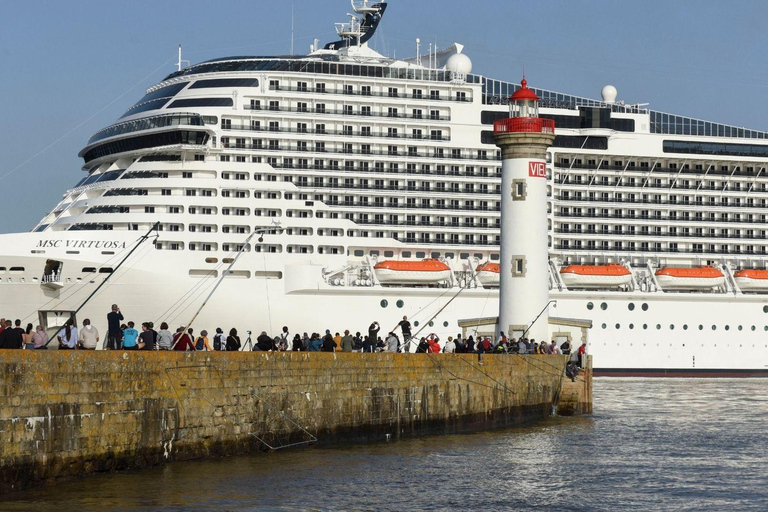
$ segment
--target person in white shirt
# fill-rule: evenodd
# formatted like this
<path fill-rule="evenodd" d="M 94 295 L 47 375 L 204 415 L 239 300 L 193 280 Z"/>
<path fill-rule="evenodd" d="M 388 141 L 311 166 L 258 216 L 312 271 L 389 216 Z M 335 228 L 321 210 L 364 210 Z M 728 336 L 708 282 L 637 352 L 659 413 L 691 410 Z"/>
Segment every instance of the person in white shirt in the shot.
<path fill-rule="evenodd" d="M 393 333 L 395 332 L 390 332 L 386 340 L 385 350 L 392 352 L 398 352 L 399 341 L 398 337 Z"/>
<path fill-rule="evenodd" d="M 57 336 L 59 343 L 59 350 L 65 350 L 76 349 L 78 340 L 78 330 L 74 324 L 74 320 L 70 318 L 62 329 L 58 332 Z"/>
<path fill-rule="evenodd" d="M 562 353 L 561 349 L 559 347 L 554 340 L 552 340 L 550 348 L 550 353 L 556 355 L 561 355 Z"/>
<path fill-rule="evenodd" d="M 456 345 L 452 337 L 449 336 L 447 341 L 444 345 L 443 349 L 442 350 L 443 353 L 455 353 L 456 347 Z"/>
<path fill-rule="evenodd" d="M 98 330 L 93 326 L 91 324 L 89 319 L 83 319 L 83 328 L 80 330 L 78 339 L 80 348 L 88 350 L 95 350 L 100 339 Z"/>

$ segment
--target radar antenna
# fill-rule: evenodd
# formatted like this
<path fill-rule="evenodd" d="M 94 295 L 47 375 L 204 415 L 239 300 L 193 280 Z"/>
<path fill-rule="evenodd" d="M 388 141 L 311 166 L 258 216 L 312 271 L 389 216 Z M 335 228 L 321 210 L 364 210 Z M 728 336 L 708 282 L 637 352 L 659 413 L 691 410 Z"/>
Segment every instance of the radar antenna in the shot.
<path fill-rule="evenodd" d="M 184 64 L 189 65 L 190 61 L 186 60 L 182 60 L 182 46 L 180 43 L 178 46 L 178 60 L 177 65 L 178 71 L 182 70 Z"/>

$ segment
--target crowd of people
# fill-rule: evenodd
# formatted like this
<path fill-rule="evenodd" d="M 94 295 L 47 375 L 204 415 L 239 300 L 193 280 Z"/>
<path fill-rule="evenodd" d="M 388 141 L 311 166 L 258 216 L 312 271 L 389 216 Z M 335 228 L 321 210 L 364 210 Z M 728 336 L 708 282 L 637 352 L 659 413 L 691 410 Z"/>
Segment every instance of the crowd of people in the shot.
<path fill-rule="evenodd" d="M 443 344 L 435 332 L 419 338 L 413 335 L 407 316 L 382 338 L 380 324 L 375 320 L 363 335 L 358 331 L 353 335 L 346 329 L 343 334 L 326 329 L 324 336 L 316 332 L 291 335 L 288 327 L 284 326 L 279 334 L 273 337 L 264 331 L 252 342 L 250 330 L 245 344 L 234 327 L 225 335 L 223 328 L 217 328 L 210 339 L 208 331 L 202 329 L 197 336 L 192 328 L 179 327 L 172 334 L 166 321 L 156 330 L 153 322 L 142 322 L 139 331 L 133 321 L 124 322 L 124 317 L 116 303 L 107 315 L 108 330 L 104 348 L 110 350 L 234 351 L 248 350 L 257 351 L 359 352 L 364 353 L 381 352 L 452 353 L 540 354 L 570 355 L 569 372 L 576 374 L 586 352 L 586 341 L 575 351 L 568 340 L 559 345 L 555 341 L 538 343 L 535 339 L 522 338 L 508 338 L 502 331 L 494 341 L 491 337 L 449 336 Z M 14 322 L 0 318 L 0 349 L 46 349 L 51 340 L 39 324 L 33 331 L 31 323 L 22 329 L 20 319 Z M 55 339 L 60 350 L 96 350 L 101 340 L 100 334 L 87 318 L 82 321 L 82 328 L 78 329 L 71 317 L 57 333 Z M 399 328 L 402 338 L 396 333 Z"/>

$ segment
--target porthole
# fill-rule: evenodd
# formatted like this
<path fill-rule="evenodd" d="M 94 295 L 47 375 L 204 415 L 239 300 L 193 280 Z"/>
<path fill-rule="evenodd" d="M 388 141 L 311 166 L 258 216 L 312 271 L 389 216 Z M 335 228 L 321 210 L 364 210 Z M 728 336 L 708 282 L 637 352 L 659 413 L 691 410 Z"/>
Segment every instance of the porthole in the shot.
<path fill-rule="evenodd" d="M 403 308 L 404 304 L 404 302 L 403 300 L 399 300 L 396 302 L 396 306 L 399 308 Z"/>
<path fill-rule="evenodd" d="M 686 324 L 683 325 L 683 330 L 688 330 L 688 325 Z"/>
<path fill-rule="evenodd" d="M 647 311 L 648 309 L 648 305 L 647 303 L 643 303 L 642 305 L 642 309 L 643 311 Z"/>
<path fill-rule="evenodd" d="M 699 330 L 703 330 L 703 325 L 699 324 L 701 325 L 698 326 Z"/>
<path fill-rule="evenodd" d="M 739 325 L 738 328 L 739 331 L 742 331 L 743 330 L 743 326 L 741 325 Z"/>
<path fill-rule="evenodd" d="M 607 327 L 607 326 L 604 322 L 601 327 L 603 328 L 601 329 L 606 329 Z"/>
<path fill-rule="evenodd" d="M 594 304 L 592 302 L 588 302 L 590 303 L 587 303 L 587 308 L 588 310 L 592 310 L 594 308 Z"/>
<path fill-rule="evenodd" d="M 608 306 L 607 303 L 604 302 L 602 303 L 601 304 L 601 310 L 605 311 L 605 309 L 606 311 Z"/>
<path fill-rule="evenodd" d="M 388 302 L 385 298 L 384 300 L 381 300 L 380 304 L 382 308 L 386 308 L 388 306 Z"/>
<path fill-rule="evenodd" d="M 725 328 L 726 332 L 727 331 L 730 329 L 729 325 L 726 325 Z"/>
<path fill-rule="evenodd" d="M 657 330 L 660 330 L 661 328 L 661 324 L 657 324 L 656 327 Z"/>
<path fill-rule="evenodd" d="M 647 324 L 643 324 L 643 329 L 646 330 L 647 330 L 648 326 Z"/>
<path fill-rule="evenodd" d="M 763 311 L 764 313 L 768 313 L 768 305 L 764 305 L 766 306 L 763 306 Z"/>
<path fill-rule="evenodd" d="M 444 321 L 443 324 L 444 327 L 448 327 L 449 326 L 449 322 L 448 321 Z"/>
<path fill-rule="evenodd" d="M 764 327 L 764 331 L 768 331 L 768 325 L 767 325 L 765 326 Z"/>
<path fill-rule="evenodd" d="M 670 330 L 674 330 L 675 328 L 674 324 L 670 324 Z"/>
<path fill-rule="evenodd" d="M 634 329 L 634 324 L 629 324 L 629 329 Z"/>
<path fill-rule="evenodd" d="M 712 326 L 712 330 L 715 331 L 716 329 L 716 325 L 713 324 Z"/>
<path fill-rule="evenodd" d="M 633 311 L 635 308 L 635 307 L 634 303 L 629 303 L 628 305 L 628 309 L 629 311 Z"/>
<path fill-rule="evenodd" d="M 419 321 L 415 321 L 414 324 L 415 327 L 418 327 L 420 323 Z"/>
<path fill-rule="evenodd" d="M 618 331 L 620 329 L 620 325 L 618 322 L 616 325 L 615 323 L 615 327 Z"/>
<path fill-rule="evenodd" d="M 434 325 L 434 321 L 430 321 L 428 325 L 429 327 L 433 327 Z"/>
<path fill-rule="evenodd" d="M 756 330 L 756 328 L 753 324 L 753 326 L 751 326 L 751 330 L 754 331 Z"/>

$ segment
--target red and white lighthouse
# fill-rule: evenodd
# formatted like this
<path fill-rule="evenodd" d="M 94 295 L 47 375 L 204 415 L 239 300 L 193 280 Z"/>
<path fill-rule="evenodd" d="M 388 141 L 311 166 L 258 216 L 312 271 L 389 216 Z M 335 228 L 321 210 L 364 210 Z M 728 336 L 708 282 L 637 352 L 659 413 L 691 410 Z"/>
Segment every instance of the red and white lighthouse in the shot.
<path fill-rule="evenodd" d="M 510 118 L 494 122 L 494 141 L 502 150 L 500 273 L 500 304 L 498 329 L 512 336 L 527 332 L 526 337 L 545 342 L 549 335 L 547 306 L 549 302 L 547 227 L 547 184 L 546 151 L 554 142 L 554 121 L 538 117 L 538 98 L 523 78 L 520 88 L 510 98 Z"/>

